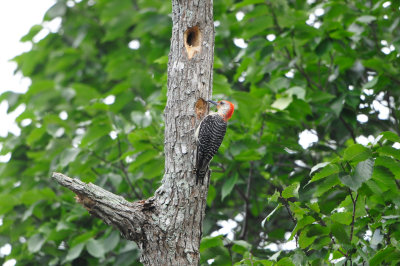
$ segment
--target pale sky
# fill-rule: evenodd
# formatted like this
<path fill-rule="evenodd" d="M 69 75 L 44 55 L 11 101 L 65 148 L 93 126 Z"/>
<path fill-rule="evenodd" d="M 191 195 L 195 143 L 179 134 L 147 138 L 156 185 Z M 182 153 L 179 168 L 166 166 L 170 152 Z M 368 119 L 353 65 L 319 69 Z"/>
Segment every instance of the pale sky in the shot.
<path fill-rule="evenodd" d="M 9 62 L 10 59 L 30 49 L 32 44 L 28 43 L 20 43 L 19 41 L 29 30 L 33 25 L 41 23 L 45 13 L 55 2 L 55 0 L 2 0 L 0 3 L 0 34 L 1 38 L 0 47 L 0 94 L 6 91 L 26 92 L 30 82 L 28 78 L 23 79 L 21 74 L 13 75 L 16 65 L 14 62 Z M 9 105 L 4 101 L 0 103 L 0 136 L 5 137 L 8 132 L 18 135 L 20 131 L 14 122 L 15 118 L 23 111 L 23 107 L 8 115 L 5 113 Z"/>

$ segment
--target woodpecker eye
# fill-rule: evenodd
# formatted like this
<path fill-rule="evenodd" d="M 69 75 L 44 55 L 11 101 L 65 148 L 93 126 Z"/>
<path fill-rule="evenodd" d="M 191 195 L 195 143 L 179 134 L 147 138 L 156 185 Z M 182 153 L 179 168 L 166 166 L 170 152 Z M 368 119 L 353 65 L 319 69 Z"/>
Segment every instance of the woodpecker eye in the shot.
<path fill-rule="evenodd" d="M 219 103 L 222 105 L 225 103 L 222 101 Z"/>

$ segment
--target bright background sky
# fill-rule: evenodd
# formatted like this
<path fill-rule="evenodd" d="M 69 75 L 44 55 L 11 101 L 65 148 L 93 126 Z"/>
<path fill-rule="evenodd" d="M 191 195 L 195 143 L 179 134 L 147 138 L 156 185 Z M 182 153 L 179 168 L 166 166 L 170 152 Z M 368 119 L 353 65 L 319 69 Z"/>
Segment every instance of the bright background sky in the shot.
<path fill-rule="evenodd" d="M 16 63 L 9 61 L 15 56 L 29 50 L 32 46 L 30 42 L 20 43 L 21 37 L 28 33 L 30 28 L 36 24 L 41 24 L 45 13 L 55 2 L 55 0 L 11 0 L 9 1 L 0 1 L 0 33 L 1 39 L 0 48 L 0 94 L 6 91 L 26 92 L 31 80 L 27 78 L 23 78 L 21 74 L 13 75 L 16 68 Z M 20 108 L 11 114 L 7 115 L 8 104 L 4 101 L 0 103 L 0 136 L 5 137 L 8 132 L 19 135 L 20 130 L 14 123 L 15 117 L 19 115 L 24 109 Z"/>

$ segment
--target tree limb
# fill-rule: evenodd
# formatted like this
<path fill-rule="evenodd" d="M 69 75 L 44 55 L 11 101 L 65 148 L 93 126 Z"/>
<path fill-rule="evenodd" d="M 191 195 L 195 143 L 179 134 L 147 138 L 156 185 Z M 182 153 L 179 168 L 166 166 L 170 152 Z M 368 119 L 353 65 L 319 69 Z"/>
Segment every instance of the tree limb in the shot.
<path fill-rule="evenodd" d="M 69 177 L 60 173 L 53 173 L 51 177 L 61 185 L 69 189 L 75 193 L 77 202 L 84 206 L 90 214 L 103 220 L 108 225 L 112 225 L 118 229 L 126 239 L 134 241 L 138 243 L 138 245 L 144 245 L 146 241 L 144 234 L 146 227 L 152 220 L 150 214 L 153 213 L 154 207 L 152 198 L 146 200 L 134 202 L 129 202 L 122 197 L 114 194 L 91 183 L 87 184 L 78 179 Z M 155 227 L 153 223 L 151 227 Z"/>

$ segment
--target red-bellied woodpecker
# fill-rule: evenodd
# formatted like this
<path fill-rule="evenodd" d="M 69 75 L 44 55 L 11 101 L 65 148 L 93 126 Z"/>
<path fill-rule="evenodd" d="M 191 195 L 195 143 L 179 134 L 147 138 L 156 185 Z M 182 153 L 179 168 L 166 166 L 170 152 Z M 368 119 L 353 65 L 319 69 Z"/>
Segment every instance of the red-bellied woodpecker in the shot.
<path fill-rule="evenodd" d="M 231 117 L 234 111 L 234 106 L 230 101 L 222 100 L 217 102 L 209 100 L 207 101 L 217 106 L 218 111 L 211 113 L 204 118 L 201 122 L 197 129 L 195 134 L 195 138 L 197 143 L 197 149 L 195 170 L 196 178 L 196 185 L 199 181 L 203 184 L 205 175 L 206 175 L 210 161 L 217 152 L 222 142 L 225 135 L 227 126 L 227 122 Z"/>

